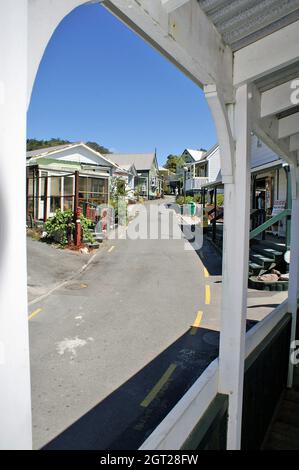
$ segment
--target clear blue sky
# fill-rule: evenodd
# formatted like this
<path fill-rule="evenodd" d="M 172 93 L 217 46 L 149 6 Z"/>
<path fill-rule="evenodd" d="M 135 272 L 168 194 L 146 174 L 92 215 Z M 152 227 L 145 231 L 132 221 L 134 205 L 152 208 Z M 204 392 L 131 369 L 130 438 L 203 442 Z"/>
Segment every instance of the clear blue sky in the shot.
<path fill-rule="evenodd" d="M 168 154 L 179 154 L 186 148 L 209 148 L 217 142 L 213 122 L 202 91 L 162 56 L 127 28 L 102 7 L 97 4 L 81 6 L 73 11 L 59 26 L 51 40 L 44 55 L 36 80 L 28 115 L 28 137 L 41 139 L 45 138 L 58 137 L 73 141 L 95 141 L 117 152 L 142 152 L 153 151 L 156 147 L 160 164 L 163 164 Z"/>

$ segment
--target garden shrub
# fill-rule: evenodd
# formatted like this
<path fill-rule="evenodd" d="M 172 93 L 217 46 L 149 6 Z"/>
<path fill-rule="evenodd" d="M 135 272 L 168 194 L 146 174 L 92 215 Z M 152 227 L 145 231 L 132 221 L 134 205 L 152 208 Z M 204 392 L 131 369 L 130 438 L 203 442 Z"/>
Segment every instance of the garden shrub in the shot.
<path fill-rule="evenodd" d="M 180 195 L 179 194 L 176 198 L 176 203 L 179 205 L 183 205 L 184 203 L 184 197 Z"/>
<path fill-rule="evenodd" d="M 76 226 L 73 221 L 74 217 L 72 210 L 63 211 L 63 212 L 59 209 L 55 211 L 55 215 L 47 220 L 45 224 L 45 229 L 47 233 L 47 238 L 55 241 L 63 245 L 67 245 L 67 234 L 68 230 L 72 232 Z"/>
<path fill-rule="evenodd" d="M 94 241 L 94 239 L 91 232 L 90 231 L 91 226 L 92 228 L 93 223 L 90 219 L 86 218 L 83 214 L 81 214 L 80 219 L 83 235 L 83 239 L 87 240 L 89 243 L 93 243 Z"/>
<path fill-rule="evenodd" d="M 55 211 L 55 215 L 47 220 L 45 224 L 45 229 L 47 233 L 47 238 L 56 242 L 63 246 L 65 246 L 68 242 L 68 233 L 73 234 L 75 227 L 74 218 L 74 214 L 71 210 L 63 211 L 59 209 Z M 81 213 L 80 220 L 83 233 L 83 238 L 87 240 L 91 243 L 94 241 L 89 229 L 90 229 L 92 225 L 92 221 L 88 219 Z"/>
<path fill-rule="evenodd" d="M 216 199 L 217 201 L 217 206 L 223 206 L 224 204 L 224 195 L 222 194 L 218 194 Z"/>
<path fill-rule="evenodd" d="M 202 201 L 202 199 L 201 194 L 195 194 L 193 198 L 194 202 L 197 203 L 201 203 Z"/>
<path fill-rule="evenodd" d="M 186 198 L 183 197 L 185 196 L 179 195 L 176 198 L 176 202 L 178 205 L 182 205 L 185 203 L 187 204 L 193 202 L 200 202 L 201 198 L 200 195 L 190 196 L 186 196 Z"/>

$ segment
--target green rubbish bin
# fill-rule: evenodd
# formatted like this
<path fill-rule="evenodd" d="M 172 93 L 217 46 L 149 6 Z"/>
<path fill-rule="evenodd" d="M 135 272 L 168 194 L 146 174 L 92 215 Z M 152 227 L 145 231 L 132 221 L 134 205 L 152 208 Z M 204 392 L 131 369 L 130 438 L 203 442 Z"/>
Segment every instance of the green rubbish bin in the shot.
<path fill-rule="evenodd" d="M 191 216 L 195 216 L 196 212 L 196 204 L 195 202 L 191 202 L 187 204 L 190 206 L 190 214 Z"/>

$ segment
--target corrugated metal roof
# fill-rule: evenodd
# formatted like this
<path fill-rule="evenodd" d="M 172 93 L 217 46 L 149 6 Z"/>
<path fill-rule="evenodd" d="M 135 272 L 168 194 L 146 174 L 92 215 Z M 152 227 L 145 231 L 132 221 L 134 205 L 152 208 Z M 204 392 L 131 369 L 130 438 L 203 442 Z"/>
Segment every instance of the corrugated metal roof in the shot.
<path fill-rule="evenodd" d="M 299 77 L 299 63 L 297 62 L 290 65 L 261 78 L 256 81 L 256 85 L 261 92 L 264 92 L 270 89 L 274 86 L 278 86 L 285 82 L 290 81 Z"/>
<path fill-rule="evenodd" d="M 225 43 L 231 46 L 234 51 L 254 42 L 263 37 L 276 31 L 285 26 L 299 19 L 299 0 L 235 0 L 231 1 L 225 0 L 198 0 L 200 6 L 206 14 L 222 36 Z"/>
<path fill-rule="evenodd" d="M 35 157 L 36 156 L 45 155 L 49 153 L 51 153 L 58 150 L 62 150 L 73 146 L 78 144 L 70 143 L 69 144 L 65 144 L 57 146 L 53 146 L 51 147 L 38 149 L 31 151 L 26 152 L 27 158 Z"/>
<path fill-rule="evenodd" d="M 125 165 L 130 165 L 134 164 L 137 171 L 146 170 L 150 170 L 152 166 L 153 162 L 155 158 L 155 153 L 148 153 L 146 154 L 107 154 L 106 157 L 113 162 L 122 167 Z"/>

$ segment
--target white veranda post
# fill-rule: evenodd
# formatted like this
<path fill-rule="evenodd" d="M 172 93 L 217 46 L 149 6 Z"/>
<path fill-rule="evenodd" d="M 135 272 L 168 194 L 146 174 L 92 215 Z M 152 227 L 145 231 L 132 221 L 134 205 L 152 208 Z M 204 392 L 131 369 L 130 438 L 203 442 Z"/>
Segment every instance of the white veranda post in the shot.
<path fill-rule="evenodd" d="M 291 241 L 290 256 L 290 269 L 289 292 L 288 294 L 289 310 L 292 315 L 292 326 L 291 341 L 294 341 L 296 336 L 296 326 L 297 318 L 298 300 L 299 278 L 299 167 L 292 166 L 291 170 L 292 174 L 293 195 L 292 206 Z M 288 386 L 291 387 L 293 383 L 293 364 L 290 363 L 288 379 Z"/>
<path fill-rule="evenodd" d="M 26 120 L 27 98 L 27 0 L 8 1 L 2 0 L 0 4 L 0 215 L 1 219 L 0 230 L 0 382 L 0 449 L 31 449 L 31 413 L 30 390 L 29 351 L 27 309 L 26 244 L 25 222 L 26 218 Z"/>
<path fill-rule="evenodd" d="M 236 101 L 234 107 L 234 115 L 231 123 L 235 144 L 234 155 L 223 155 L 224 158 L 232 157 L 233 180 L 224 184 L 224 235 L 223 258 L 222 299 L 222 310 L 220 344 L 220 361 L 219 392 L 227 394 L 229 398 L 228 440 L 227 445 L 228 449 L 239 449 L 241 444 L 241 433 L 245 348 L 247 294 L 248 272 L 249 242 L 250 181 L 251 128 L 250 121 L 250 96 L 248 86 L 244 85 L 236 90 Z"/>

